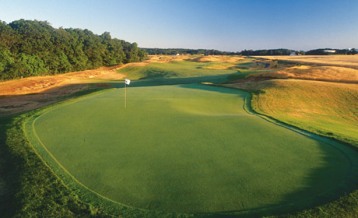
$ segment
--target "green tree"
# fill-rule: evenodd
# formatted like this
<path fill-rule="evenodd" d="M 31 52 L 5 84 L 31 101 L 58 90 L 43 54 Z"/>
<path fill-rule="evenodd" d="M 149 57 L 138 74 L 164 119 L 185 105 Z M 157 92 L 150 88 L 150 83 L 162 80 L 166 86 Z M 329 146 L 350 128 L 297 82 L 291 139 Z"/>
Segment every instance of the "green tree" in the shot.
<path fill-rule="evenodd" d="M 15 62 L 15 61 L 10 52 L 8 49 L 1 49 L 0 47 L 0 80 L 9 79 L 8 76 L 9 76 L 7 72 L 11 71 Z"/>
<path fill-rule="evenodd" d="M 0 58 L 0 79 L 9 79 L 37 75 L 52 74 L 96 68 L 102 66 L 107 66 L 143 60 L 146 58 L 146 52 L 138 48 L 137 43 L 131 43 L 111 37 L 110 32 L 105 32 L 99 36 L 89 30 L 75 29 L 53 28 L 47 21 L 25 20 L 21 19 L 7 24 L 4 22 L 0 21 Z"/>
<path fill-rule="evenodd" d="M 48 72 L 48 70 L 45 65 L 43 61 L 37 56 L 33 55 L 29 55 L 22 53 L 24 54 L 21 54 L 17 61 L 15 63 L 15 67 L 16 77 L 21 77 L 36 76 L 41 75 L 47 72 Z"/>

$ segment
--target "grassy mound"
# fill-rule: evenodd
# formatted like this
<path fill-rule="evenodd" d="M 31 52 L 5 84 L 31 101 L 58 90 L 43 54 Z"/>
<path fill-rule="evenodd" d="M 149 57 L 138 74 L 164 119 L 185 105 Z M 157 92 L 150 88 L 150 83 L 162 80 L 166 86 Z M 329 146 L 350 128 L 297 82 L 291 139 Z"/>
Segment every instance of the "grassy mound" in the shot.
<path fill-rule="evenodd" d="M 261 82 L 261 87 L 262 93 L 253 97 L 253 106 L 256 111 L 263 113 L 285 122 L 304 129 L 341 140 L 358 146 L 358 131 L 357 127 L 358 117 L 358 87 L 354 84 L 330 83 L 315 81 L 287 80 L 286 81 L 277 80 L 273 81 L 267 81 Z"/>

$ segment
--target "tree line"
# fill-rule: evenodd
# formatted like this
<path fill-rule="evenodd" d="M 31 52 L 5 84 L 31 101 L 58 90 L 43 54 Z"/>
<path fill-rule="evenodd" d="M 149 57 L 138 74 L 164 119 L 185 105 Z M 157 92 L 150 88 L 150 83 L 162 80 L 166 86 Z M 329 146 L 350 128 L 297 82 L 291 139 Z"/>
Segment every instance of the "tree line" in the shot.
<path fill-rule="evenodd" d="M 255 56 L 264 56 L 287 55 L 332 55 L 337 54 L 335 55 L 341 54 L 339 55 L 345 54 L 343 55 L 357 54 L 358 50 L 353 48 L 354 49 L 327 49 L 329 48 L 321 49 L 316 49 L 307 51 L 287 49 L 282 48 L 280 49 L 274 49 L 252 50 L 243 50 L 239 52 L 229 52 L 221 51 L 210 49 L 187 49 L 177 48 L 179 49 L 171 48 L 167 49 L 155 48 L 142 48 L 150 55 L 174 55 L 179 54 L 202 55 L 232 55 Z M 328 51 L 335 51 L 333 52 L 326 52 Z"/>
<path fill-rule="evenodd" d="M 298 53 L 302 54 L 302 52 L 301 51 L 297 51 L 288 49 L 283 49 L 283 48 L 281 49 L 276 49 L 258 50 L 244 50 L 240 52 L 241 55 L 248 56 L 264 56 L 285 55 L 290 55 L 293 53 L 298 54 Z"/>
<path fill-rule="evenodd" d="M 179 54 L 184 55 L 182 54 L 189 55 L 239 55 L 239 53 L 237 52 L 228 52 L 211 49 L 194 49 L 174 48 L 167 48 L 169 49 L 161 48 L 141 48 L 144 50 L 150 55 L 175 55 Z"/>
<path fill-rule="evenodd" d="M 0 20 L 0 80 L 4 80 L 32 76 L 55 74 L 96 68 L 102 66 L 108 66 L 145 60 L 147 55 L 146 52 L 138 47 L 137 43 L 130 43 L 120 39 L 112 38 L 109 32 L 105 32 L 101 35 L 97 35 L 86 29 L 60 28 L 54 28 L 46 21 L 33 21 L 20 19 L 7 24 Z"/>
<path fill-rule="evenodd" d="M 353 48 L 354 49 L 336 49 L 326 48 L 324 49 L 316 49 L 305 52 L 306 55 L 328 55 L 328 54 L 332 55 L 336 54 L 337 55 L 353 55 L 358 54 L 358 50 Z"/>
<path fill-rule="evenodd" d="M 201 55 L 236 55 L 253 56 L 258 55 L 256 56 L 269 55 L 289 55 L 293 52 L 301 53 L 301 51 L 296 51 L 288 49 L 278 49 L 256 50 L 244 50 L 240 52 L 230 52 L 222 51 L 211 49 L 188 49 L 176 48 L 178 49 L 172 48 L 167 49 L 155 48 L 141 48 L 143 49 L 150 55 L 173 55 L 180 54 Z"/>

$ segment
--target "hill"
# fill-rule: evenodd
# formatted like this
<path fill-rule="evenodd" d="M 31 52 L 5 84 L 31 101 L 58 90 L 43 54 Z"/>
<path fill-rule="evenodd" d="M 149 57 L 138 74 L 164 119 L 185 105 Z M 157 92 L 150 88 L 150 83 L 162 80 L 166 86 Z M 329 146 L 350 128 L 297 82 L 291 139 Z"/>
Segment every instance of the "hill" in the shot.
<path fill-rule="evenodd" d="M 358 85 L 358 70 L 354 68 L 357 64 L 351 61 L 357 58 L 356 56 L 321 56 L 301 57 L 298 56 L 294 57 L 265 57 L 265 59 L 288 60 L 291 62 L 282 62 L 273 68 L 251 74 L 242 80 L 237 80 L 228 86 L 235 87 L 251 91 L 253 92 L 252 105 L 256 111 L 281 121 L 300 128 L 336 139 L 358 146 L 358 134 L 357 130 L 358 114 Z M 342 67 L 342 65 L 347 66 L 353 65 L 350 67 Z M 253 67 L 251 72 L 256 72 Z"/>

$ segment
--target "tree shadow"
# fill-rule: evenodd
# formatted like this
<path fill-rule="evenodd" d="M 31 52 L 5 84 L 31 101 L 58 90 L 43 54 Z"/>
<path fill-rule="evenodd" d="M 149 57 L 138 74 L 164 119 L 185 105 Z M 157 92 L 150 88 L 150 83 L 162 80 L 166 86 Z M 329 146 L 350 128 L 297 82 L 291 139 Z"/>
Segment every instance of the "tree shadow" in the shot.
<path fill-rule="evenodd" d="M 0 96 L 0 117 L 5 117 L 11 115 L 16 115 L 47 106 L 51 104 L 63 101 L 67 99 L 84 95 L 92 93 L 98 91 L 106 89 L 113 88 L 113 85 L 109 83 L 88 83 L 84 84 L 70 84 L 59 87 L 51 88 L 41 92 L 36 93 L 22 94 L 4 95 Z"/>
<path fill-rule="evenodd" d="M 8 146 L 7 140 L 8 140 L 7 132 L 13 121 L 13 117 L 7 117 L 5 118 L 0 118 L 0 172 L 1 176 L 0 181 L 0 211 L 2 217 L 13 217 L 18 209 L 21 207 L 21 202 L 17 201 L 16 195 L 21 188 L 20 178 L 22 174 L 23 169 L 24 161 L 21 157 L 14 155 L 10 150 Z"/>

